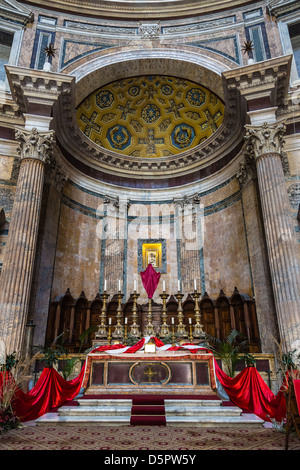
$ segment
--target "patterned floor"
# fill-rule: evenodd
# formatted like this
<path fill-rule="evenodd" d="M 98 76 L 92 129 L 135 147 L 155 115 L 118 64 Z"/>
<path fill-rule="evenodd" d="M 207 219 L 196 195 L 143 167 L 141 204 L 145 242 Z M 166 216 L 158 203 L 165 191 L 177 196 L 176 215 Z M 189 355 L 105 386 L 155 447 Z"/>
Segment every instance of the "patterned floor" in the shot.
<path fill-rule="evenodd" d="M 184 427 L 180 429 L 170 426 L 116 426 L 110 427 L 94 424 L 82 425 L 68 424 L 66 425 L 45 425 L 41 426 L 27 425 L 19 429 L 11 430 L 0 435 L 0 450 L 98 450 L 107 451 L 116 450 L 123 451 L 131 450 L 150 451 L 219 450 L 284 450 L 285 442 L 285 434 L 274 429 L 264 427 L 252 429 L 221 428 L 217 429 L 211 428 Z M 289 441 L 289 450 L 300 450 L 300 442 L 296 434 L 291 434 Z"/>

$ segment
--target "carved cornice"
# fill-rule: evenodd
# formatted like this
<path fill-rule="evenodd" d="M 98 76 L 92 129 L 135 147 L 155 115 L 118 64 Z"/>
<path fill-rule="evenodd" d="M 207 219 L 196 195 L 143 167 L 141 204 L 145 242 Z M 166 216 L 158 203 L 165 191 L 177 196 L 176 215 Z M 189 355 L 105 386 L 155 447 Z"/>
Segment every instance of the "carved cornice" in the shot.
<path fill-rule="evenodd" d="M 75 80 L 74 77 L 63 74 L 54 73 L 38 70 L 5 65 L 5 66 L 12 96 L 19 108 L 19 112 L 49 116 L 51 112 L 53 104 L 64 94 L 70 95 Z"/>
<path fill-rule="evenodd" d="M 256 63 L 224 72 L 223 75 L 227 81 L 228 89 L 231 90 L 237 89 L 244 98 L 248 101 L 257 101 L 268 98 L 269 102 L 269 107 L 275 107 L 282 108 L 288 94 L 290 73 L 292 60 L 293 55 L 288 55 Z"/>
<path fill-rule="evenodd" d="M 294 12 L 295 11 L 300 9 L 300 1 L 298 0 L 271 0 L 268 5 L 267 7 L 269 14 L 273 15 L 277 18 L 283 15 Z"/>
<path fill-rule="evenodd" d="M 182 208 L 184 208 L 185 205 L 189 205 L 200 204 L 200 198 L 197 192 L 196 194 L 188 195 L 190 196 L 185 195 L 182 197 L 174 197 L 173 199 L 173 203 L 178 205 Z"/>
<path fill-rule="evenodd" d="M 254 3 L 250 1 L 234 0 L 224 0 L 220 2 L 216 0 L 190 0 L 162 1 L 158 2 L 154 0 L 143 1 L 129 0 L 121 0 L 117 2 L 109 0 L 90 0 L 86 1 L 78 0 L 68 0 L 67 2 L 62 0 L 43 0 L 42 2 L 38 0 L 25 0 L 25 3 L 29 3 L 38 7 L 56 11 L 55 10 L 67 12 L 71 14 L 78 14 L 93 17 L 113 18 L 118 19 L 122 17 L 129 19 L 142 19 L 167 18 L 165 19 L 180 17 L 180 18 L 189 16 L 194 17 L 198 15 L 208 15 L 227 9 L 240 8 L 241 6 Z"/>
<path fill-rule="evenodd" d="M 33 159 L 45 163 L 51 158 L 54 145 L 55 142 L 54 137 L 54 132 L 50 131 L 43 133 L 39 133 L 35 128 L 31 130 L 27 130 L 20 128 L 16 128 L 16 139 L 19 143 L 18 152 L 20 156 L 21 160 L 29 159 Z"/>

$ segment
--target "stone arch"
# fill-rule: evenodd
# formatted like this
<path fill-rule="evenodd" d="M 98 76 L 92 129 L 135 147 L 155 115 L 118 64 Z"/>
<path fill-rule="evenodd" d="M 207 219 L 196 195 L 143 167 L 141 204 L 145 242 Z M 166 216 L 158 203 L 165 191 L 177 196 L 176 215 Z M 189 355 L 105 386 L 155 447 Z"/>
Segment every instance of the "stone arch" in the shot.
<path fill-rule="evenodd" d="M 117 49 L 113 48 L 101 53 L 98 52 L 87 57 L 85 62 L 76 65 L 76 61 L 73 65 L 73 70 L 68 67 L 63 72 L 70 73 L 76 78 L 75 106 L 77 106 L 81 101 L 98 88 L 108 83 L 124 78 L 150 74 L 171 75 L 197 82 L 212 91 L 223 100 L 224 98 L 222 75 L 223 72 L 237 65 L 216 53 L 208 53 L 204 49 L 186 46 L 178 48 L 165 46 L 165 47 L 146 49 L 135 49 L 131 46 L 125 46 Z"/>

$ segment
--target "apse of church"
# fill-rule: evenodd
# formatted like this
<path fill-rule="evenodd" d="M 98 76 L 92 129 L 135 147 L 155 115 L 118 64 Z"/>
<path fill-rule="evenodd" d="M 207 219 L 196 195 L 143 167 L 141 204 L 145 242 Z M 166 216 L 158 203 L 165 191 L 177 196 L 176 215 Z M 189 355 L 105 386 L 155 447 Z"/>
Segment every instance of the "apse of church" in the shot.
<path fill-rule="evenodd" d="M 197 323 L 198 307 L 202 325 L 207 333 L 223 338 L 235 327 L 250 341 L 252 352 L 274 353 L 274 338 L 287 337 L 289 345 L 298 343 L 294 333 L 298 327 L 297 300 L 288 311 L 289 297 L 288 284 L 297 292 L 299 282 L 296 275 L 299 252 L 299 173 L 298 74 L 292 47 L 296 43 L 290 25 L 299 23 L 298 13 L 276 1 L 272 7 L 263 2 L 242 3 L 238 9 L 228 1 L 224 10 L 190 12 L 190 17 L 178 18 L 173 10 L 159 19 L 152 10 L 153 20 L 138 18 L 135 8 L 129 8 L 127 23 L 114 17 L 100 19 L 91 15 L 87 4 L 81 12 L 54 10 L 50 3 L 43 12 L 34 0 L 31 6 L 21 2 L 14 14 L 14 27 L 8 17 L 6 26 L 12 36 L 3 35 L 3 52 L 10 57 L 2 87 L 6 98 L 1 107 L 1 216 L 0 250 L 3 286 L 24 286 L 4 289 L 0 302 L 8 337 L 15 327 L 24 333 L 26 324 L 34 324 L 34 344 L 50 344 L 65 328 L 75 352 L 80 334 L 91 326 L 99 325 L 105 299 L 105 321 L 111 320 L 114 329 L 119 322 L 132 328 L 134 290 L 138 293 L 136 304 L 139 327 L 146 327 L 150 303 L 140 275 L 150 263 L 161 276 L 151 303 L 155 333 L 160 334 L 165 311 L 169 329 L 173 317 L 177 328 L 182 309 L 186 332 Z M 10 230 L 22 224 L 24 249 L 19 250 Z M 270 148 L 261 143 L 273 131 L 275 144 Z M 25 204 L 34 195 L 38 201 L 34 210 Z M 21 298 L 19 312 L 12 313 L 15 297 Z M 265 181 L 270 183 L 275 204 L 269 199 Z M 265 120 L 271 127 L 263 135 L 259 133 Z M 247 41 L 252 45 L 250 55 L 243 50 Z M 276 204 L 288 216 L 280 217 Z M 19 274 L 14 266 L 27 266 Z M 37 127 L 39 136 L 30 134 Z M 272 126 L 284 122 L 276 131 Z M 121 307 L 122 317 L 116 317 Z"/>

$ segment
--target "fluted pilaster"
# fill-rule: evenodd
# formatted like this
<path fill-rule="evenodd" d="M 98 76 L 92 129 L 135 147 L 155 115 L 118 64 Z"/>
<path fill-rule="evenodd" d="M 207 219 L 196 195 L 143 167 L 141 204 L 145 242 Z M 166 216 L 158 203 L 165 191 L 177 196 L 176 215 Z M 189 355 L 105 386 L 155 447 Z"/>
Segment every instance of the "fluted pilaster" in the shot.
<path fill-rule="evenodd" d="M 0 320 L 1 324 L 0 333 L 6 344 L 7 353 L 21 350 L 22 346 L 27 315 L 37 239 L 44 178 L 45 164 L 51 153 L 54 140 L 52 132 L 39 133 L 36 129 L 29 130 L 19 129 L 16 132 L 16 137 L 19 142 L 19 150 L 21 162 L 14 203 L 11 218 L 8 238 L 1 277 L 0 302 Z"/>
<path fill-rule="evenodd" d="M 281 150 L 285 125 L 276 123 L 272 124 L 265 123 L 261 126 L 247 126 L 247 133 L 246 138 L 251 144 L 254 150 L 261 203 L 271 275 L 280 335 L 283 346 L 286 350 L 296 350 L 300 353 L 300 341 L 299 337 L 300 321 L 300 294 L 299 263 L 297 251 L 296 238 L 293 230 L 287 193 L 285 185 L 284 175 L 281 158 Z"/>

